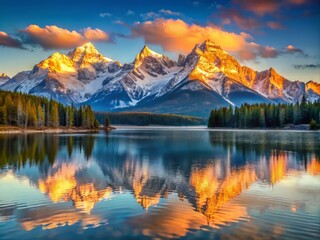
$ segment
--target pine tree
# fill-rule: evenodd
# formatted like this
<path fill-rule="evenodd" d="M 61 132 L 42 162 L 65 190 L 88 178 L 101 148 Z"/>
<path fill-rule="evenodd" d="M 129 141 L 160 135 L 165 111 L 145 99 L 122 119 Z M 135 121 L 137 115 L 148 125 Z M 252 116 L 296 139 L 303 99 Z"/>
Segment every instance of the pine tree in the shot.
<path fill-rule="evenodd" d="M 266 126 L 265 111 L 265 109 L 263 108 L 261 108 L 260 111 L 259 121 L 260 125 L 261 128 L 265 128 Z"/>
<path fill-rule="evenodd" d="M 110 125 L 110 121 L 109 117 L 106 117 L 105 122 L 105 129 L 108 130 L 109 130 Z"/>
<path fill-rule="evenodd" d="M 50 126 L 53 127 L 58 127 L 59 125 L 59 119 L 58 104 L 55 102 L 51 101 L 50 104 L 51 105 L 50 108 Z"/>
<path fill-rule="evenodd" d="M 318 129 L 318 125 L 314 119 L 313 118 L 310 122 L 309 127 L 310 130 L 317 130 Z"/>
<path fill-rule="evenodd" d="M 2 106 L 1 108 L 0 106 L 0 124 L 6 125 L 8 124 L 7 121 L 7 108 L 6 106 Z"/>
<path fill-rule="evenodd" d="M 38 104 L 37 113 L 37 127 L 43 127 L 45 123 L 45 113 L 40 103 Z"/>
<path fill-rule="evenodd" d="M 284 126 L 285 120 L 285 108 L 283 107 L 282 106 L 279 110 L 279 126 L 282 126 L 280 127 Z"/>
<path fill-rule="evenodd" d="M 24 113 L 22 101 L 20 95 L 18 96 L 17 105 L 17 124 L 18 126 L 22 126 L 24 121 Z"/>

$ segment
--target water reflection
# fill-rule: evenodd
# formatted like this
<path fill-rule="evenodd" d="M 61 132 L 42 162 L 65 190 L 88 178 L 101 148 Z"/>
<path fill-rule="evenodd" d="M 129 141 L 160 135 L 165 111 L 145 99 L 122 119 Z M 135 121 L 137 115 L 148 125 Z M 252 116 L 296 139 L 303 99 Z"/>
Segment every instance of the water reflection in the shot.
<path fill-rule="evenodd" d="M 191 174 L 191 178 L 190 182 L 196 193 L 196 209 L 206 216 L 208 224 L 216 226 L 238 220 L 238 219 L 248 217 L 245 208 L 241 206 L 236 206 L 228 205 L 228 210 L 225 208 L 223 212 L 219 211 L 224 205 L 237 196 L 244 190 L 248 188 L 256 179 L 256 174 L 253 168 L 248 165 L 242 168 L 231 170 L 219 179 L 219 171 L 220 161 L 215 165 L 210 165 L 205 168 L 200 170 L 194 169 Z"/>
<path fill-rule="evenodd" d="M 292 190 L 292 186 L 301 178 L 309 177 L 303 188 L 312 197 L 320 192 L 319 135 L 310 133 L 271 134 L 267 132 L 261 132 L 151 131 L 116 131 L 108 135 L 103 133 L 94 135 L 0 135 L 0 190 L 3 194 L 10 187 L 10 195 L 0 194 L 0 231 L 12 231 L 11 226 L 4 224 L 13 220 L 19 222 L 24 230 L 31 232 L 39 227 L 43 230 L 55 230 L 55 236 L 61 235 L 60 229 L 75 227 L 74 234 L 86 234 L 84 230 L 94 227 L 101 236 L 107 236 L 120 226 L 122 230 L 116 237 L 147 236 L 165 238 L 191 236 L 194 232 L 212 234 L 234 224 L 247 227 L 254 221 L 256 228 L 262 228 L 251 209 L 269 209 L 270 196 L 282 188 L 287 192 L 289 213 L 296 213 L 307 210 L 305 204 L 306 198 L 302 201 L 300 195 Z M 273 236 L 280 236 L 286 233 L 287 229 L 281 225 L 273 228 Z M 319 217 L 319 206 L 311 210 L 313 218 Z M 111 232 L 101 227 L 107 223 L 114 225 Z M 281 193 L 276 194 L 271 199 L 282 198 Z M 257 202 L 253 203 L 252 191 Z M 24 198 L 18 198 L 23 193 Z"/>
<path fill-rule="evenodd" d="M 75 164 L 69 164 L 63 163 L 61 164 L 55 164 L 49 172 L 47 177 L 44 179 L 39 178 L 38 182 L 38 186 L 41 192 L 49 195 L 50 199 L 54 202 L 65 201 L 72 201 L 75 208 L 82 210 L 87 213 L 90 213 L 96 203 L 105 198 L 111 195 L 111 188 L 106 186 L 106 183 L 88 173 L 88 168 L 83 168 L 83 166 L 78 166 Z"/>

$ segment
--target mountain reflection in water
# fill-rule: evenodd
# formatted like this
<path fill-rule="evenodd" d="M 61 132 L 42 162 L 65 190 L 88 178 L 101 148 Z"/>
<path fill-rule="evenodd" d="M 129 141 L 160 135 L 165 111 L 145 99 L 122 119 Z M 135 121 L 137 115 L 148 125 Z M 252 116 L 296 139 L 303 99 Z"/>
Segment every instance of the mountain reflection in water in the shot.
<path fill-rule="evenodd" d="M 0 189 L 3 193 L 0 197 L 0 232 L 12 230 L 4 223 L 17 220 L 25 231 L 38 231 L 38 226 L 44 231 L 57 231 L 51 236 L 58 236 L 71 226 L 78 230 L 73 232 L 82 235 L 94 228 L 98 235 L 122 238 L 129 237 L 158 237 L 162 238 L 183 237 L 191 237 L 196 232 L 200 234 L 215 234 L 221 233 L 236 237 L 249 237 L 254 234 L 263 238 L 261 231 L 263 225 L 255 211 L 269 211 L 280 206 L 281 211 L 294 212 L 311 211 L 314 218 L 319 217 L 319 206 L 305 204 L 320 193 L 319 175 L 320 171 L 320 155 L 319 134 L 307 133 L 252 132 L 232 131 L 228 132 L 210 131 L 194 131 L 120 130 L 107 135 L 103 133 L 92 135 L 44 135 L 40 134 L 20 135 L 0 135 Z M 270 227 L 271 237 L 282 236 L 288 230 L 283 226 L 278 225 Z M 305 200 L 293 188 L 299 179 L 305 179 L 303 188 Z M 246 229 L 241 236 L 231 228 L 227 233 L 226 227 L 238 224 Z M 317 236 L 317 224 L 312 226 L 308 234 Z M 11 189 L 10 194 L 4 194 L 5 189 Z M 315 200 L 320 200 L 318 195 Z"/>

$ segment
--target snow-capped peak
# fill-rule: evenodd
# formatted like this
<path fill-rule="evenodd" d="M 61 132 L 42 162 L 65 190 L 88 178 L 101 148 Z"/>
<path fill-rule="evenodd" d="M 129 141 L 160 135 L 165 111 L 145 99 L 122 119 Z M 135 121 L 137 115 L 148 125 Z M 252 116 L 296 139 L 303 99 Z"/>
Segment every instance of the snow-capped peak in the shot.
<path fill-rule="evenodd" d="M 320 95 L 320 83 L 314 82 L 315 81 L 310 81 L 306 83 L 306 89 L 307 91 L 312 90 L 319 95 Z"/>
<path fill-rule="evenodd" d="M 157 57 L 159 58 L 163 56 L 163 55 L 160 54 L 152 50 L 146 45 L 145 45 L 141 51 L 139 55 L 142 57 L 150 56 Z"/>
<path fill-rule="evenodd" d="M 68 53 L 68 55 L 72 60 L 75 64 L 77 68 L 81 68 L 86 67 L 89 65 L 101 62 L 108 62 L 112 61 L 112 59 L 104 57 L 101 53 L 99 53 L 92 43 L 88 42 L 88 43 L 76 48 L 71 52 Z"/>
<path fill-rule="evenodd" d="M 99 54 L 98 50 L 95 47 L 91 42 L 87 42 L 89 43 L 86 43 L 81 46 L 75 48 L 74 51 L 75 52 L 79 53 L 83 53 L 85 52 L 90 53 Z"/>
<path fill-rule="evenodd" d="M 39 64 L 35 65 L 39 68 L 46 69 L 48 69 L 49 72 L 64 73 L 71 72 L 75 72 L 75 71 L 72 60 L 67 56 L 58 52 L 56 52 L 54 53 L 46 59 L 42 61 Z"/>
<path fill-rule="evenodd" d="M 208 40 L 204 41 L 201 45 L 200 43 L 199 48 L 203 51 L 218 51 L 216 50 L 220 51 L 223 51 L 221 47 L 214 42 L 210 40 Z"/>
<path fill-rule="evenodd" d="M 200 55 L 205 54 L 203 53 L 208 52 L 218 54 L 227 54 L 221 47 L 214 42 L 210 40 L 207 40 L 200 44 L 196 44 L 191 53 L 191 54 Z"/>
<path fill-rule="evenodd" d="M 192 51 L 188 56 L 186 60 L 186 66 L 191 66 L 192 70 L 190 73 L 189 78 L 192 80 L 200 80 L 206 82 L 211 79 L 212 79 L 219 73 L 223 73 L 229 77 L 234 77 L 239 75 L 241 70 L 241 66 L 236 59 L 221 49 L 221 47 L 210 40 L 207 40 L 202 43 L 196 45 Z"/>
<path fill-rule="evenodd" d="M 135 68 L 139 67 L 142 63 L 143 60 L 147 57 L 161 58 L 164 56 L 152 50 L 146 45 L 145 45 L 138 55 L 136 57 L 134 62 L 134 66 Z"/>
<path fill-rule="evenodd" d="M 7 78 L 9 79 L 10 77 L 4 73 L 2 73 L 1 75 L 0 73 L 0 78 L 4 78 L 2 79 Z"/>

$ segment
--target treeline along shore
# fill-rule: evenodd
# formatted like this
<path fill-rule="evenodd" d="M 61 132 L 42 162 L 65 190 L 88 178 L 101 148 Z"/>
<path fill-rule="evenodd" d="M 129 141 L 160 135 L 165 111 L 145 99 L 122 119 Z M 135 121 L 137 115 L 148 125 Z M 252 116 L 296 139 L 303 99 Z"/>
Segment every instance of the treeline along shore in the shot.
<path fill-rule="evenodd" d="M 100 123 L 104 123 L 107 118 L 109 119 L 111 124 L 127 125 L 146 126 L 153 125 L 176 126 L 188 126 L 207 125 L 207 119 L 199 117 L 181 115 L 173 114 L 162 114 L 146 112 L 99 112 L 95 114 L 97 119 Z"/>
<path fill-rule="evenodd" d="M 301 103 L 289 104 L 244 104 L 239 107 L 225 107 L 218 109 L 212 109 L 208 122 L 208 128 L 242 128 L 246 129 L 251 128 L 282 128 L 289 125 L 295 126 L 303 124 L 308 125 L 311 130 L 315 130 L 319 128 L 320 118 L 320 102 L 308 102 L 303 96 Z"/>
<path fill-rule="evenodd" d="M 66 106 L 54 100 L 17 92 L 3 91 L 0 90 L 0 133 L 41 132 L 51 132 L 55 133 L 70 132 L 86 132 L 98 129 L 101 124 L 105 124 L 107 119 L 110 124 L 140 125 L 138 126 L 157 125 L 183 126 L 194 125 L 207 125 L 207 119 L 196 117 L 171 114 L 161 114 L 142 112 L 105 113 L 94 113 L 90 106 L 85 106 L 75 107 L 74 105 Z M 108 129 L 114 129 L 109 124 Z"/>
<path fill-rule="evenodd" d="M 74 105 L 66 106 L 54 100 L 21 93 L 5 91 L 0 91 L 0 132 L 12 131 L 14 132 L 23 129 L 27 129 L 30 131 L 50 131 L 57 132 L 77 130 L 78 131 L 92 130 L 99 127 L 99 123 L 96 119 L 93 111 L 90 106 L 83 106 L 76 108 Z"/>
<path fill-rule="evenodd" d="M 145 112 L 123 112 L 119 113 L 102 112 L 94 113 L 90 106 L 83 106 L 75 107 L 74 105 L 66 106 L 54 100 L 22 93 L 5 91 L 0 91 L 0 133 L 33 132 L 85 132 L 98 129 L 101 124 L 108 122 L 108 128 L 113 129 L 109 124 L 119 124 L 144 126 L 153 125 L 181 126 L 204 125 L 207 123 L 206 119 L 198 117 L 178 115 L 174 114 L 160 114 Z M 312 130 L 318 129 L 320 121 L 320 102 L 307 102 L 304 96 L 300 103 L 290 104 L 244 104 L 239 107 L 225 107 L 211 111 L 208 123 L 208 128 L 261 128 L 265 129 L 270 128 L 282 128 L 289 125 L 309 125 Z"/>

